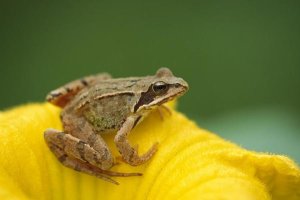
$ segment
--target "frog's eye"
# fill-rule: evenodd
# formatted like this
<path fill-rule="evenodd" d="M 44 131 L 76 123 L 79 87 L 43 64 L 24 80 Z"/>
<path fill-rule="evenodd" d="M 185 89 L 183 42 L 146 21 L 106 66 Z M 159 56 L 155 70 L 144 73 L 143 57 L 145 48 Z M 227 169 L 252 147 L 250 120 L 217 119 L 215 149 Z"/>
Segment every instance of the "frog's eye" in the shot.
<path fill-rule="evenodd" d="M 162 81 L 157 81 L 159 82 L 155 82 L 152 86 L 152 90 L 157 94 L 162 94 L 166 92 L 168 90 L 169 86 L 169 85 Z"/>

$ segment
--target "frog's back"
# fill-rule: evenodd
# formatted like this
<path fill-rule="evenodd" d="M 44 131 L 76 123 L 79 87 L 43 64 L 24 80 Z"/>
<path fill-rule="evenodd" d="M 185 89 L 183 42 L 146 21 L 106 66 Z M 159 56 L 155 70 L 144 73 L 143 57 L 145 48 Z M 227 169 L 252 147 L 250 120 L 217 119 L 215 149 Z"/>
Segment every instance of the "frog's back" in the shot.
<path fill-rule="evenodd" d="M 106 81 L 100 82 L 83 90 L 77 95 L 74 98 L 65 108 L 63 114 L 74 114 L 80 117 L 84 117 L 94 128 L 97 132 L 101 133 L 106 132 L 110 132 L 119 129 L 122 124 L 131 112 L 131 108 L 133 107 L 136 102 L 135 94 L 132 87 L 133 87 L 139 79 L 130 78 L 128 79 L 113 79 Z"/>

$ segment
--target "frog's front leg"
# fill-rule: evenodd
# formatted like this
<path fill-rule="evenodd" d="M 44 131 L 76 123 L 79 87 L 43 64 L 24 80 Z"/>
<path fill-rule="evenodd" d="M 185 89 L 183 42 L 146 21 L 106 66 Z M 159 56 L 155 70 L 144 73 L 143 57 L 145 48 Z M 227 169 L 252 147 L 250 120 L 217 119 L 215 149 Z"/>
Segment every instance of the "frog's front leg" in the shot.
<path fill-rule="evenodd" d="M 127 137 L 130 132 L 138 122 L 140 120 L 141 116 L 130 116 L 125 121 L 115 137 L 114 140 L 119 151 L 124 161 L 133 166 L 141 165 L 142 164 L 149 160 L 154 154 L 157 150 L 157 147 L 158 143 L 155 143 L 146 153 L 141 156 L 138 155 L 138 153 L 137 149 L 132 147 L 129 143 Z"/>
<path fill-rule="evenodd" d="M 114 172 L 105 170 L 113 165 L 113 163 L 109 161 L 111 159 L 106 159 L 111 163 L 104 162 L 101 158 L 100 153 L 95 150 L 87 143 L 69 134 L 64 133 L 54 129 L 47 129 L 44 134 L 45 140 L 47 144 L 51 150 L 62 164 L 77 171 L 80 171 L 97 177 L 113 183 L 118 184 L 117 182 L 110 178 L 110 176 L 119 176 L 123 177 L 130 176 L 140 176 L 140 173 L 124 173 Z"/>

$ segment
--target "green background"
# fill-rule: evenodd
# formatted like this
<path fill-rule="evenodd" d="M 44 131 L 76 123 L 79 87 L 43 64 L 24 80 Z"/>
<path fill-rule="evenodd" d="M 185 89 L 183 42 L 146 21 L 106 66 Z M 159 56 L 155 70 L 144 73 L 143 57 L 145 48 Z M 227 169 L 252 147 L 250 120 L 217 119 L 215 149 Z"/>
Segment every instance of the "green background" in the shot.
<path fill-rule="evenodd" d="M 106 71 L 116 77 L 135 76 L 154 74 L 159 67 L 164 66 L 171 68 L 175 75 L 183 77 L 190 85 L 190 91 L 180 100 L 179 109 L 195 120 L 202 126 L 249 149 L 286 154 L 300 162 L 300 12 L 300 1 L 293 1 L 134 1 L 61 1 L 56 3 L 48 1 L 1 1 L 0 6 L 0 72 L 1 76 L 0 83 L 0 110 L 28 102 L 43 101 L 47 92 L 69 81 L 85 75 Z"/>

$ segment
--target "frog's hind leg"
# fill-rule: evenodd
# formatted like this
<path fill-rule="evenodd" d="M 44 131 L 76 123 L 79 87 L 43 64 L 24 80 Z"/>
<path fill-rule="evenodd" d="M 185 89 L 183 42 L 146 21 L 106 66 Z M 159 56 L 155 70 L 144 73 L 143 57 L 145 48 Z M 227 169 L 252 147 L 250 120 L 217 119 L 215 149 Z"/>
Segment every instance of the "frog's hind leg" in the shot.
<path fill-rule="evenodd" d="M 87 173 L 87 174 L 95 176 L 104 180 L 112 183 L 118 185 L 119 183 L 112 179 L 108 176 L 104 174 L 100 173 L 98 173 L 93 169 L 89 168 L 86 164 L 79 160 L 74 158 L 69 157 L 67 154 L 65 154 L 63 150 L 57 146 L 53 145 L 54 144 L 49 144 L 49 147 L 51 150 L 62 164 L 67 167 L 71 168 L 77 171 Z"/>
<path fill-rule="evenodd" d="M 97 160 L 97 152 L 91 148 L 89 150 L 87 144 L 82 141 L 68 134 L 66 134 L 57 130 L 51 129 L 46 129 L 44 136 L 47 144 L 51 150 L 61 163 L 67 167 L 71 168 L 77 171 L 83 172 L 97 177 L 112 183 L 117 184 L 119 183 L 110 178 L 112 176 L 126 177 L 129 176 L 140 176 L 143 174 L 137 173 L 126 173 L 114 172 L 102 169 L 93 165 L 96 163 L 90 163 L 86 161 L 89 156 L 89 158 L 93 157 L 94 160 Z M 82 148 L 83 146 L 86 152 L 81 152 Z M 77 148 L 76 150 L 73 148 Z"/>
<path fill-rule="evenodd" d="M 51 103 L 58 106 L 63 107 L 81 90 L 86 87 L 93 84 L 98 81 L 109 79 L 112 77 L 109 74 L 105 73 L 100 73 L 102 74 L 93 75 L 82 78 L 71 82 L 66 84 L 63 86 L 52 91 L 47 95 L 46 100 Z"/>

